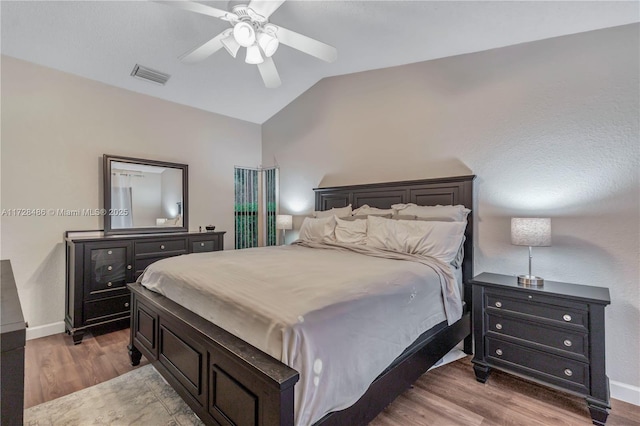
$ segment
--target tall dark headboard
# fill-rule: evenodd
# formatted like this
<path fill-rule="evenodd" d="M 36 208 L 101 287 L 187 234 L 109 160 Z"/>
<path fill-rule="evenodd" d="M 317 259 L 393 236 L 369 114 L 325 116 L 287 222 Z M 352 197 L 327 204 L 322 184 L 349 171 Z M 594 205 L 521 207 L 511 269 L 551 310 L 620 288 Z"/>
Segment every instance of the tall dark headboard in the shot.
<path fill-rule="evenodd" d="M 392 204 L 403 203 L 413 203 L 424 206 L 433 205 L 463 205 L 469 209 L 473 209 L 473 182 L 475 175 L 408 181 L 319 188 L 315 188 L 315 210 L 326 210 L 336 207 L 344 207 L 351 204 L 354 209 L 366 204 L 372 207 L 389 209 Z M 474 224 L 472 211 L 467 218 L 468 223 L 465 232 L 463 271 L 463 279 L 466 284 L 473 276 L 473 232 Z"/>

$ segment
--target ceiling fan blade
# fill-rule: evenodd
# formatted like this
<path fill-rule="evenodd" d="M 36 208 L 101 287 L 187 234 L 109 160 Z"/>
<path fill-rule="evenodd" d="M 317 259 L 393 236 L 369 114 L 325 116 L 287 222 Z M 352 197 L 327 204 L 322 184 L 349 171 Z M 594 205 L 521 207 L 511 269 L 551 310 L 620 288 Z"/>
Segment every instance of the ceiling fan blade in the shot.
<path fill-rule="evenodd" d="M 273 61 L 271 57 L 263 59 L 265 61 L 257 65 L 265 85 L 268 88 L 278 88 L 281 84 L 281 80 L 279 76 L 278 72 Z"/>
<path fill-rule="evenodd" d="M 180 56 L 179 59 L 184 62 L 189 63 L 197 62 L 205 59 L 222 48 L 223 46 L 221 40 L 229 35 L 230 29 L 224 31 L 202 45 L 197 47 L 186 53 Z"/>
<path fill-rule="evenodd" d="M 285 0 L 252 0 L 248 7 L 258 14 L 262 16 L 266 19 L 268 19 L 272 13 L 273 13 L 283 4 Z"/>
<path fill-rule="evenodd" d="M 279 26 L 272 25 L 277 28 L 276 36 L 280 43 L 287 45 L 293 48 L 327 62 L 334 62 L 337 58 L 337 50 L 333 47 L 324 43 Z"/>
<path fill-rule="evenodd" d="M 236 15 L 230 12 L 223 10 L 204 5 L 199 3 L 188 1 L 173 1 L 169 2 L 165 1 L 156 1 L 156 2 L 181 9 L 222 19 L 229 20 L 233 18 L 237 19 Z"/>

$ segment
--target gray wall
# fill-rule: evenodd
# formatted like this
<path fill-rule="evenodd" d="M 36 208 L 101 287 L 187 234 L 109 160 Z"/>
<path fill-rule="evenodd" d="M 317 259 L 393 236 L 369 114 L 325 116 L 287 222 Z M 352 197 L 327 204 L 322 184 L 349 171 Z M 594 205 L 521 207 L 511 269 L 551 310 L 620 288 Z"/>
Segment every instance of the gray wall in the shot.
<path fill-rule="evenodd" d="M 102 206 L 102 154 L 109 154 L 189 164 L 189 223 L 192 231 L 213 222 L 221 230 L 226 230 L 225 248 L 233 249 L 233 230 L 234 164 L 259 165 L 261 160 L 261 134 L 259 125 L 210 113 L 117 88 L 8 57 L 2 55 L 1 178 L 1 209 L 23 208 L 62 209 L 96 209 Z M 17 217 L 5 216 L 1 218 L 1 258 L 11 259 L 25 316 L 33 336 L 39 326 L 51 327 L 41 333 L 61 332 L 64 313 L 64 284 L 65 270 L 63 234 L 66 230 L 102 229 L 102 218 L 94 216 L 74 217 L 48 215 L 43 217 Z"/>
<path fill-rule="evenodd" d="M 515 216 L 552 216 L 553 246 L 534 249 L 534 273 L 547 279 L 609 287 L 613 303 L 606 309 L 607 367 L 615 396 L 640 403 L 640 335 L 640 277 L 639 90 L 639 25 L 630 25 L 466 55 L 324 79 L 262 126 L 262 155 L 265 162 L 275 157 L 281 168 L 281 212 L 304 215 L 313 209 L 313 187 L 468 174 L 476 174 L 476 205 L 473 213 L 477 223 L 475 273 L 486 271 L 516 275 L 527 271 L 527 247 L 510 246 L 509 219 Z"/>

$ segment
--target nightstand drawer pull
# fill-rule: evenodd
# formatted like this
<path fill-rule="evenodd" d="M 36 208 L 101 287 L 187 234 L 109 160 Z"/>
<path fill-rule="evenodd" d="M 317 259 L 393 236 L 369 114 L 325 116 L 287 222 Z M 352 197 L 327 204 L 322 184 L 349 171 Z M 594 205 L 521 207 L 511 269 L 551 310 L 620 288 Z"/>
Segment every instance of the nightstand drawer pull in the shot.
<path fill-rule="evenodd" d="M 571 347 L 572 345 L 572 341 L 567 339 L 565 340 L 563 341 L 565 342 L 563 342 L 566 347 Z"/>
<path fill-rule="evenodd" d="M 501 330 L 503 328 L 501 324 L 499 323 L 495 325 L 495 327 L 497 330 Z"/>
<path fill-rule="evenodd" d="M 205 245 L 204 241 L 203 243 L 202 241 L 200 244 L 201 247 L 204 247 Z"/>
<path fill-rule="evenodd" d="M 497 355 L 501 356 L 503 353 L 504 352 L 500 349 L 497 349 L 496 352 Z"/>
<path fill-rule="evenodd" d="M 567 314 L 564 314 L 563 317 L 564 321 L 569 322 L 573 319 L 572 318 L 571 315 Z"/>
<path fill-rule="evenodd" d="M 109 255 L 111 255 L 113 253 L 112 250 L 108 250 L 107 253 Z"/>
<path fill-rule="evenodd" d="M 565 375 L 569 377 L 570 377 L 574 374 L 573 373 L 571 369 L 565 369 L 564 372 Z"/>
<path fill-rule="evenodd" d="M 165 249 L 165 245 L 160 245 L 160 249 L 164 250 Z"/>
<path fill-rule="evenodd" d="M 502 307 L 502 303 L 500 301 L 496 301 L 498 302 L 495 302 L 495 307 L 499 308 Z"/>

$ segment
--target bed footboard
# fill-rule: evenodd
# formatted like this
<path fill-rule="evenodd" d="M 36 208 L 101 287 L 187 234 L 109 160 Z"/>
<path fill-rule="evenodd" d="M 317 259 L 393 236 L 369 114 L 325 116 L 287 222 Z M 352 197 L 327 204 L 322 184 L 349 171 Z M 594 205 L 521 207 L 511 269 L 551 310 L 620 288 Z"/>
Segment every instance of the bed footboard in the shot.
<path fill-rule="evenodd" d="M 131 337 L 129 351 L 133 365 L 139 364 L 141 354 L 146 357 L 206 424 L 221 425 L 294 425 L 294 386 L 299 378 L 298 372 L 163 296 L 146 289 L 138 283 L 127 285 L 131 291 Z"/>

